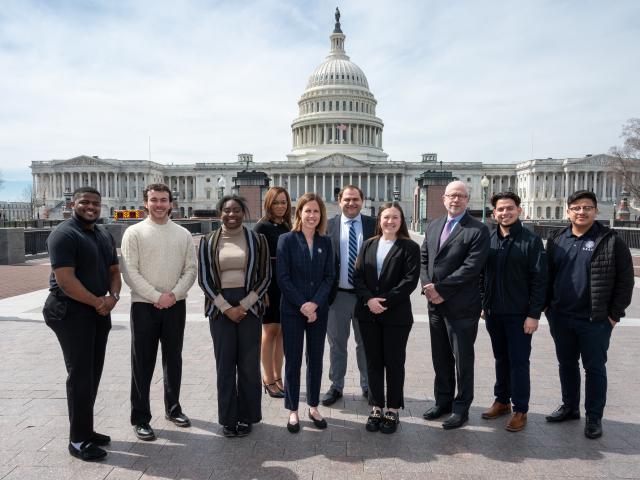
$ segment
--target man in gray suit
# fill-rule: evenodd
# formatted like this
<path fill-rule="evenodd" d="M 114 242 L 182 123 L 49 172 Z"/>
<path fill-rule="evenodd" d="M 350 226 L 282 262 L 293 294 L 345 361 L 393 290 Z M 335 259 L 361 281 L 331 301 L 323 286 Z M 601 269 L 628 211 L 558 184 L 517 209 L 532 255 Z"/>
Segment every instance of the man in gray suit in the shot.
<path fill-rule="evenodd" d="M 330 388 L 322 398 L 322 405 L 330 406 L 342 396 L 347 365 L 347 345 L 350 332 L 350 325 L 353 324 L 357 362 L 360 373 L 360 384 L 363 396 L 368 397 L 367 367 L 363 343 L 358 324 L 353 318 L 356 296 L 352 278 L 355 267 L 355 260 L 364 241 L 373 236 L 375 228 L 375 219 L 360 213 L 364 199 L 362 191 L 354 185 L 347 185 L 339 192 L 338 199 L 342 213 L 329 220 L 327 227 L 327 235 L 331 237 L 336 263 L 336 279 L 330 300 L 331 304 L 328 316 L 327 336 L 330 348 L 330 364 L 329 377 L 332 383 Z"/>
<path fill-rule="evenodd" d="M 428 223 L 421 251 L 421 282 L 423 291 L 428 301 L 432 357 L 435 373 L 434 392 L 436 404 L 422 415 L 428 420 L 434 420 L 448 413 L 452 413 L 441 425 L 446 429 L 460 428 L 468 419 L 468 411 L 473 400 L 474 380 L 474 343 L 476 338 L 481 307 L 479 280 L 489 252 L 489 233 L 487 227 L 469 215 L 466 209 L 469 201 L 469 190 L 462 181 L 454 181 L 447 185 L 443 198 L 447 215 Z"/>

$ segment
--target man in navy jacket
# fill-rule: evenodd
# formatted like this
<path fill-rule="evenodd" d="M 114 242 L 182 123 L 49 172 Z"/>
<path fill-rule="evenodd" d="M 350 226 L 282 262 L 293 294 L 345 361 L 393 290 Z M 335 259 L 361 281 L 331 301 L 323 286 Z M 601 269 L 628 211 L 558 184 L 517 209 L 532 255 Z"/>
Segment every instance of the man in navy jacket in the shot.
<path fill-rule="evenodd" d="M 510 413 L 513 402 L 513 414 L 506 426 L 507 431 L 516 432 L 526 428 L 530 394 L 530 372 L 529 363 L 532 335 L 536 331 L 545 300 L 547 271 L 546 256 L 542 242 L 538 235 L 524 228 L 519 219 L 521 212 L 519 196 L 512 192 L 502 192 L 492 196 L 493 215 L 498 225 L 490 238 L 490 249 L 481 284 L 483 312 L 490 337 L 495 360 L 496 380 L 494 388 L 495 401 L 491 407 L 482 414 L 483 419 L 494 419 Z"/>

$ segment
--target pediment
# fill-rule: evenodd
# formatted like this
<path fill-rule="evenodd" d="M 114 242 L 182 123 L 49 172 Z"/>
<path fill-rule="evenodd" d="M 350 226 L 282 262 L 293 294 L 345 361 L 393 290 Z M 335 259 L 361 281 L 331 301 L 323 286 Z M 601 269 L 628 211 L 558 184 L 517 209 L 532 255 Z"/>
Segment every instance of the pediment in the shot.
<path fill-rule="evenodd" d="M 308 169 L 309 167 L 318 168 L 349 168 L 368 167 L 370 166 L 368 162 L 362 161 L 346 155 L 337 153 L 335 153 L 325 157 L 309 162 L 305 165 Z"/>
<path fill-rule="evenodd" d="M 60 162 L 58 165 L 65 166 L 97 166 L 110 167 L 114 166 L 109 162 L 92 156 L 83 155 Z"/>
<path fill-rule="evenodd" d="M 584 166 L 610 166 L 615 164 L 615 158 L 609 155 L 603 154 L 599 154 L 577 159 L 568 161 L 568 164 L 575 166 L 581 165 Z"/>

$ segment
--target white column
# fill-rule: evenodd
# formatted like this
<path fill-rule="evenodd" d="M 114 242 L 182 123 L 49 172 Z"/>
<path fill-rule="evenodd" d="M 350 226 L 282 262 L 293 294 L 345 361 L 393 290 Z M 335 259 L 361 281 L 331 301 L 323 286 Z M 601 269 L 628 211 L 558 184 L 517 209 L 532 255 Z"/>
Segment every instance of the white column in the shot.
<path fill-rule="evenodd" d="M 579 189 L 578 184 L 578 171 L 574 172 L 574 191 L 576 191 Z M 568 191 L 567 198 L 570 194 Z"/>
<path fill-rule="evenodd" d="M 607 172 L 603 172 L 602 193 L 602 200 L 604 201 L 608 201 L 609 199 L 607 195 L 607 177 L 608 173 Z"/>
<path fill-rule="evenodd" d="M 377 202 L 379 198 L 379 176 L 376 172 L 374 181 L 375 183 L 375 196 L 374 198 Z"/>
<path fill-rule="evenodd" d="M 323 173 L 322 176 L 322 196 L 323 200 L 327 201 L 326 188 L 326 173 Z"/>
<path fill-rule="evenodd" d="M 618 200 L 617 189 L 617 180 L 616 175 L 613 175 L 612 188 L 611 200 L 616 201 Z"/>
<path fill-rule="evenodd" d="M 308 192 L 308 176 L 305 172 L 304 177 L 304 193 Z"/>
<path fill-rule="evenodd" d="M 397 186 L 397 174 L 393 174 L 393 187 L 394 193 L 397 190 L 399 190 Z"/>
<path fill-rule="evenodd" d="M 597 191 L 598 183 L 598 173 L 600 172 L 595 171 L 594 174 L 593 191 L 595 194 L 597 199 L 598 195 L 598 189 Z"/>

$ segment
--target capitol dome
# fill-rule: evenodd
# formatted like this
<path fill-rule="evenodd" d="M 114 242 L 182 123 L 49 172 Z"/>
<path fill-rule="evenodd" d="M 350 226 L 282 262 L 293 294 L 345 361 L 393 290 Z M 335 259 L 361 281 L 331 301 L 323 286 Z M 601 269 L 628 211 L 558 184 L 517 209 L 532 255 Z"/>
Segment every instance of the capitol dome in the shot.
<path fill-rule="evenodd" d="M 287 156 L 292 160 L 314 160 L 334 153 L 338 153 L 365 160 L 386 160 L 387 156 L 382 149 L 382 134 L 384 123 L 376 115 L 377 101 L 369 89 L 369 84 L 366 76 L 361 68 L 350 60 L 345 51 L 345 36 L 341 29 L 340 12 L 336 8 L 336 21 L 334 30 L 330 36 L 331 48 L 325 60 L 310 75 L 304 92 L 298 101 L 299 115 L 292 123 L 293 152 Z"/>
<path fill-rule="evenodd" d="M 369 86 L 364 72 L 354 63 L 350 61 L 348 56 L 344 54 L 342 55 L 332 53 L 327 58 L 327 60 L 318 66 L 311 75 L 307 84 L 307 90 L 315 87 L 327 85 L 355 85 L 360 86 L 368 90 Z"/>

